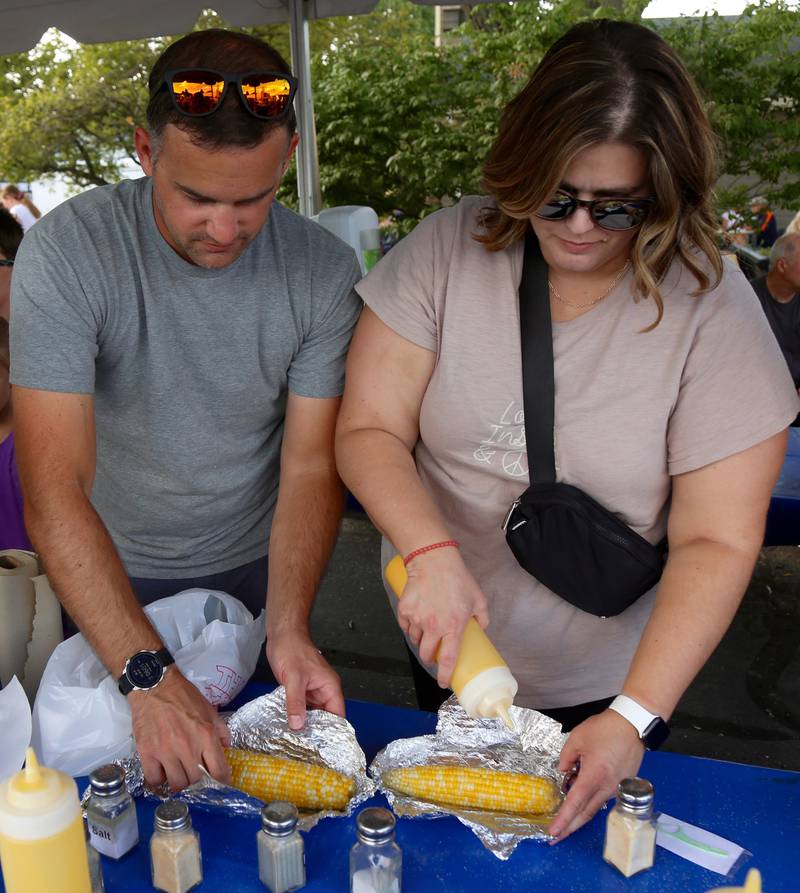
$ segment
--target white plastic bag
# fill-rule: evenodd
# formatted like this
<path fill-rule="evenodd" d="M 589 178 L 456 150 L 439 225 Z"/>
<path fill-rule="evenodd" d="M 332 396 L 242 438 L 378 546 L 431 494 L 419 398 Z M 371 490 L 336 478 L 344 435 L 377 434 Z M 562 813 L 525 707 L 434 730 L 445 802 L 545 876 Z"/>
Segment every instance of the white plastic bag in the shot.
<path fill-rule="evenodd" d="M 130 755 L 134 749 L 131 714 L 127 700 L 82 634 L 77 634 L 60 644 L 53 653 L 45 669 L 34 705 L 32 744 L 42 763 L 72 775 L 85 775 L 98 766 Z M 256 620 L 240 601 L 224 592 L 191 589 L 149 604 L 144 610 L 174 658 L 181 673 L 199 689 L 211 704 L 222 706 L 236 696 L 253 673 L 265 636 L 264 610 Z"/>

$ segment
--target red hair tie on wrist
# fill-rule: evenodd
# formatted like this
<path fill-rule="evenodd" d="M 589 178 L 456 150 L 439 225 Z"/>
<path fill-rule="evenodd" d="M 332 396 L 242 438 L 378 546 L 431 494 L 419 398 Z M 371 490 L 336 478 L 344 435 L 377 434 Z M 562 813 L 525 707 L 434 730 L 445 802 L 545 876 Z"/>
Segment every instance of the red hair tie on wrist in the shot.
<path fill-rule="evenodd" d="M 403 560 L 406 566 L 416 557 L 430 551 L 441 548 L 450 547 L 459 548 L 460 544 L 454 540 L 447 540 L 421 547 L 409 553 Z"/>

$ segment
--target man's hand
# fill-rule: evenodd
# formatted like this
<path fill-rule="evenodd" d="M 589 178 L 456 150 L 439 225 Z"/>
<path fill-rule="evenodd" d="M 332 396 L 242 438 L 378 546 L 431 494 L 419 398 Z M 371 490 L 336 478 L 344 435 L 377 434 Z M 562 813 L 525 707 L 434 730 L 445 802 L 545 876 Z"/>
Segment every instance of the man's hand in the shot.
<path fill-rule="evenodd" d="M 132 713 L 134 738 L 140 755 L 145 779 L 153 787 L 166 781 L 172 791 L 178 791 L 199 780 L 201 773 L 197 765 L 202 762 L 214 778 L 225 784 L 231 783 L 230 770 L 221 747 L 230 741 L 227 727 L 214 706 L 208 703 L 199 691 L 173 665 L 167 669 L 165 676 L 158 686 L 147 692 L 132 692 L 128 697 Z"/>
<path fill-rule="evenodd" d="M 560 842 L 591 819 L 602 805 L 615 794 L 617 785 L 623 778 L 635 776 L 641 764 L 645 749 L 634 727 L 616 712 L 607 709 L 600 714 L 589 718 L 575 728 L 569 736 L 562 751 L 559 764 L 560 771 L 568 772 L 579 764 L 579 771 L 556 817 L 551 824 L 550 833 Z"/>
<path fill-rule="evenodd" d="M 340 677 L 324 659 L 308 636 L 300 633 L 267 636 L 267 657 L 276 679 L 285 687 L 288 724 L 292 730 L 301 730 L 305 724 L 306 707 L 320 708 L 344 717 L 345 709 Z"/>

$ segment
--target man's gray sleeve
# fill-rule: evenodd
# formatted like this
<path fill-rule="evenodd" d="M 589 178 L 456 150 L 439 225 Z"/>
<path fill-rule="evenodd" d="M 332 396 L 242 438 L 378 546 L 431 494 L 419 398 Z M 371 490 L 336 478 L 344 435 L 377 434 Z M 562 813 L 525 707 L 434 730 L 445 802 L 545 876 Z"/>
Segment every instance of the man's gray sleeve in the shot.
<path fill-rule="evenodd" d="M 13 385 L 57 392 L 90 393 L 94 391 L 95 361 L 98 351 L 98 311 L 93 310 L 71 260 L 60 245 L 40 223 L 26 234 L 15 262 L 11 298 L 11 380 Z"/>
<path fill-rule="evenodd" d="M 345 358 L 354 327 L 363 305 L 353 286 L 361 277 L 361 271 L 355 256 L 350 252 L 351 262 L 342 266 L 340 275 L 325 287 L 330 297 L 324 305 L 315 307 L 311 326 L 288 371 L 288 383 L 290 391 L 297 395 L 323 398 L 340 396 L 344 386 Z M 326 275 L 319 270 L 320 277 Z M 328 278 L 332 272 L 328 269 Z"/>

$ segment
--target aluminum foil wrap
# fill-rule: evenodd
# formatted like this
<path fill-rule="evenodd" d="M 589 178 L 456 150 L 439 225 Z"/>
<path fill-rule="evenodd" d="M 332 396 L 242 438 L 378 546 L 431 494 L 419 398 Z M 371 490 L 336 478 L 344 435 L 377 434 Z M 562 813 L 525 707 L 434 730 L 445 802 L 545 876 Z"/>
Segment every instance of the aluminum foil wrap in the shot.
<path fill-rule="evenodd" d="M 365 756 L 357 742 L 354 729 L 347 720 L 322 710 L 307 710 L 305 728 L 299 732 L 289 729 L 286 716 L 285 689 L 281 687 L 248 703 L 227 718 L 232 746 L 327 766 L 354 779 L 355 789 L 344 811 L 326 810 L 315 812 L 300 810 L 298 827 L 306 832 L 326 817 L 350 815 L 359 804 L 374 794 L 377 785 L 367 775 Z M 128 789 L 133 796 L 142 795 L 164 800 L 172 796 L 193 806 L 240 816 L 258 816 L 264 803 L 236 789 L 220 784 L 208 775 L 182 792 L 172 795 L 165 787 L 155 790 L 146 784 L 138 754 L 116 763 L 124 769 Z M 82 798 L 84 808 L 90 792 L 88 787 Z"/>
<path fill-rule="evenodd" d="M 392 769 L 431 764 L 463 766 L 537 775 L 550 778 L 560 787 L 564 777 L 558 770 L 559 755 L 568 735 L 562 733 L 560 724 L 534 710 L 512 706 L 509 711 L 516 729 L 510 732 L 499 719 L 474 719 L 465 712 L 453 695 L 440 707 L 435 734 L 393 741 L 378 754 L 370 767 L 370 772 L 398 816 L 433 818 L 451 814 L 473 831 L 485 846 L 500 859 L 507 859 L 522 839 L 551 840 L 548 829 L 552 816 L 517 815 L 432 803 L 393 792 L 381 783 L 383 773 Z"/>

